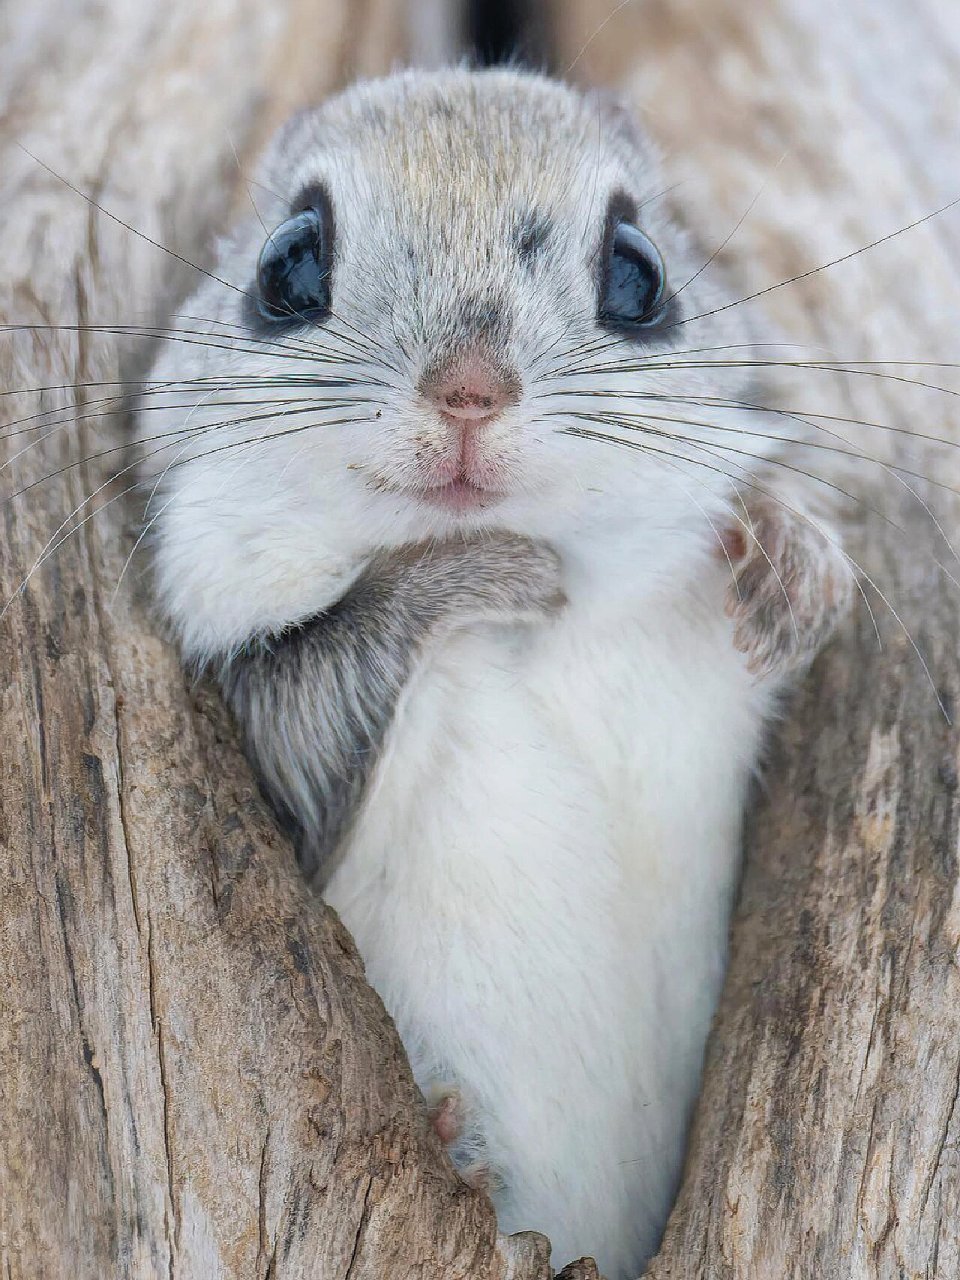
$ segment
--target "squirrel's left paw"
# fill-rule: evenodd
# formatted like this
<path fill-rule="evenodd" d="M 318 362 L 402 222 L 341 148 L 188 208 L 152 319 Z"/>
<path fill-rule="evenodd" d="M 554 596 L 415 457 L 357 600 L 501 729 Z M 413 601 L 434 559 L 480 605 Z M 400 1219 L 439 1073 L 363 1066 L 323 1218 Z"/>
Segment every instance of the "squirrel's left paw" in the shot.
<path fill-rule="evenodd" d="M 444 1088 L 436 1084 L 428 1095 L 428 1118 L 431 1126 L 438 1136 L 444 1146 L 450 1146 L 460 1138 L 465 1126 L 465 1108 L 463 1099 L 459 1090 L 453 1087 Z"/>
<path fill-rule="evenodd" d="M 471 1135 L 467 1104 L 459 1088 L 450 1084 L 436 1083 L 427 1092 L 428 1114 L 429 1123 L 443 1144 L 454 1158 L 460 1178 L 474 1189 L 490 1194 L 499 1188 L 500 1180 L 488 1162 L 479 1153 L 479 1145 L 475 1135 Z M 466 1150 L 453 1150 L 461 1146 Z"/>
<path fill-rule="evenodd" d="M 800 512 L 765 496 L 735 509 L 728 523 L 719 531 L 723 548 L 717 551 L 734 576 L 727 593 L 726 610 L 735 622 L 734 643 L 747 657 L 748 670 L 758 676 L 801 668 L 813 659 L 849 608 L 854 584 L 853 572 L 832 531 L 823 532 Z"/>

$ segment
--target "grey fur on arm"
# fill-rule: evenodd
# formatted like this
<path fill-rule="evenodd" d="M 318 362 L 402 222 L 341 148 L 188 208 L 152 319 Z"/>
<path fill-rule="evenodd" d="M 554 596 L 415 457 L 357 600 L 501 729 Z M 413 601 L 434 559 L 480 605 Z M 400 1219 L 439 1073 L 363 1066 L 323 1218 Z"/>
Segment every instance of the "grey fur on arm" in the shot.
<path fill-rule="evenodd" d="M 271 638 L 255 642 L 223 664 L 219 677 L 224 696 L 240 724 L 264 790 L 295 841 L 303 870 L 312 877 L 321 875 L 358 811 L 400 699 L 425 642 L 437 633 L 480 620 L 536 621 L 563 604 L 557 556 L 548 546 L 517 535 L 496 532 L 481 541 L 408 546 L 374 556 L 342 598 L 325 611 Z"/>

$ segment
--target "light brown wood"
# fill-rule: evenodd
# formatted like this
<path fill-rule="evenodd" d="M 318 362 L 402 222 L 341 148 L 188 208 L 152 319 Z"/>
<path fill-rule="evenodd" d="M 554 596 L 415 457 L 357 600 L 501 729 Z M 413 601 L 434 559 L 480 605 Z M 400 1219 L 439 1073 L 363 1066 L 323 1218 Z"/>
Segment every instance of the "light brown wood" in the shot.
<path fill-rule="evenodd" d="M 131 542 L 121 496 L 64 543 L 0 621 L 6 671 L 0 694 L 0 1271 L 5 1280 L 205 1280 L 549 1276 L 545 1243 L 535 1236 L 499 1241 L 486 1201 L 459 1183 L 428 1129 L 398 1041 L 343 930 L 303 888 L 258 796 L 215 694 L 188 686 L 127 573 L 113 598 Z M 953 1280 L 960 1271 L 960 896 L 957 891 L 957 735 L 939 708 L 959 705 L 958 634 L 956 561 L 914 496 L 881 467 L 832 462 L 829 474 L 864 498 L 850 517 L 850 547 L 904 622 L 872 594 L 883 650 L 865 607 L 811 675 L 778 735 L 751 825 L 750 857 L 727 983 L 679 1203 L 651 1278 Z M 15 146 L 16 139 L 120 217 L 196 262 L 244 189 L 239 173 L 280 118 L 359 72 L 384 70 L 401 50 L 406 18 L 392 0 L 103 4 L 5 5 L 0 50 L 3 167 L 0 316 L 10 324 L 156 323 L 193 282 L 193 271 L 105 218 Z M 765 190 L 722 254 L 742 294 L 794 275 L 922 216 L 959 193 L 955 97 L 960 67 L 960 22 L 950 1 L 630 0 L 579 53 L 616 4 L 553 0 L 559 69 L 627 86 L 684 182 L 674 195 L 711 252 Z M 759 304 L 780 330 L 837 358 L 957 360 L 959 214 L 954 211 L 848 263 L 772 293 Z M 41 329 L 0 334 L 0 390 L 102 383 L 143 369 L 142 338 Z M 798 370 L 786 402 L 959 440 L 956 398 L 868 374 L 831 377 Z M 112 453 L 3 503 L 0 587 L 7 601 L 66 516 L 118 465 Z M 86 386 L 80 420 L 0 471 L 6 494 L 74 460 L 121 444 L 123 417 L 94 417 L 117 387 Z M 954 451 L 890 433 L 835 424 L 860 450 L 958 484 Z M 78 398 L 67 391 L 2 396 L 4 423 Z M 943 490 L 910 479 L 960 546 L 960 515 Z M 919 365 L 878 371 L 958 388 L 953 372 Z M 39 435 L 5 433 L 7 459 Z"/>
<path fill-rule="evenodd" d="M 538 1236 L 499 1241 L 486 1199 L 461 1184 L 428 1125 L 398 1039 L 342 927 L 306 889 L 263 807 L 216 696 L 190 685 L 144 610 L 129 573 L 115 594 L 132 537 L 124 529 L 124 474 L 89 510 L 84 501 L 118 467 L 126 419 L 103 402 L 145 363 L 144 338 L 121 338 L 109 325 L 158 322 L 193 282 L 195 271 L 94 210 L 39 160 L 151 238 L 199 262 L 233 199 L 247 197 L 237 171 L 281 117 L 360 70 L 385 70 L 400 51 L 398 6 L 311 0 L 72 4 L 13 2 L 3 8 L 1 320 L 21 328 L 0 334 L 0 381 L 4 423 L 79 400 L 76 419 L 59 431 L 5 428 L 5 495 L 67 465 L 69 469 L 2 503 L 1 590 L 4 602 L 30 577 L 0 624 L 5 670 L 0 700 L 0 1272 L 6 1280 L 351 1280 L 546 1277 L 545 1244 Z M 41 569 L 28 571 L 66 521 L 80 527 Z"/>
<path fill-rule="evenodd" d="M 812 672 L 777 736 L 751 823 L 748 863 L 725 996 L 708 1055 L 705 1082 L 682 1191 L 650 1280 L 902 1280 L 953 1280 L 960 1272 L 960 1017 L 957 764 L 959 600 L 957 558 L 909 488 L 881 466 L 807 452 L 802 463 L 856 493 L 847 534 L 851 551 L 890 602 L 865 585 L 884 642 L 881 650 L 866 606 Z M 960 195 L 960 143 L 955 106 L 960 80 L 960 10 L 946 0 L 829 3 L 825 0 L 636 0 L 609 19 L 577 62 L 575 74 L 620 84 L 644 109 L 646 123 L 684 179 L 673 195 L 711 253 L 763 192 L 720 256 L 731 269 L 731 300 L 807 270 L 910 223 Z M 796 357 L 919 362 L 836 376 L 798 369 L 780 401 L 960 442 L 955 370 L 918 363 L 960 361 L 960 208 L 868 252 L 749 304 L 806 347 Z M 880 430 L 827 422 L 858 449 L 957 486 L 956 449 Z M 558 66 L 568 66 L 617 5 L 563 2 L 554 8 L 561 31 Z M 954 548 L 960 540 L 960 514 L 952 494 L 904 475 L 934 512 Z M 939 394 L 890 377 L 941 384 L 953 393 Z"/>

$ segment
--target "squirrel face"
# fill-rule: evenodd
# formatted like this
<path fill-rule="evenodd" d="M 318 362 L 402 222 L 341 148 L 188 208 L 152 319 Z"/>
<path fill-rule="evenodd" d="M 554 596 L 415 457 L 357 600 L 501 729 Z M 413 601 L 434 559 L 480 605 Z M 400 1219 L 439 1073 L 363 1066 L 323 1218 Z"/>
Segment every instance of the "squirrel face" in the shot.
<path fill-rule="evenodd" d="M 219 617 L 238 615 L 230 637 L 318 605 L 304 585 L 338 558 L 344 572 L 372 549 L 491 528 L 558 540 L 611 520 L 644 526 L 661 571 L 670 537 L 688 530 L 735 481 L 701 446 L 747 391 L 743 368 L 714 366 L 694 352 L 739 343 L 741 322 L 735 314 L 716 315 L 704 263 L 667 207 L 652 148 L 622 108 L 541 77 L 511 70 L 409 72 L 356 86 L 288 123 L 268 153 L 262 181 L 249 188 L 256 212 L 221 244 L 215 272 L 188 308 L 216 333 L 216 343 L 184 346 L 162 358 L 156 373 L 187 383 L 178 406 L 186 429 L 174 465 L 160 481 L 159 539 L 171 552 L 164 590 L 175 615 L 207 608 L 215 572 Z M 145 472 L 160 475 L 171 453 L 165 441 L 155 457 L 146 450 Z"/>

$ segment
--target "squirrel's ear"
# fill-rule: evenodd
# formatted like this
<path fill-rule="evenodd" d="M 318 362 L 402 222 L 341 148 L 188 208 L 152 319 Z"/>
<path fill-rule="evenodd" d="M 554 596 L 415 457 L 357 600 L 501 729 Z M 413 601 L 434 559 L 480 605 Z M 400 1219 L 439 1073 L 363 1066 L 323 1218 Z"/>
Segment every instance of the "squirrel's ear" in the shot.
<path fill-rule="evenodd" d="M 597 113 L 600 126 L 605 132 L 605 140 L 620 143 L 644 160 L 655 161 L 659 158 L 654 147 L 639 125 L 637 111 L 627 100 L 612 90 L 604 89 L 590 89 L 585 95 L 587 101 Z"/>
<path fill-rule="evenodd" d="M 325 132 L 321 105 L 301 109 L 287 119 L 274 133 L 258 161 L 256 169 L 256 204 L 262 218 L 269 226 L 289 215 L 289 203 L 297 193 L 288 189 L 292 176 L 305 172 L 304 160 L 322 148 Z"/>

